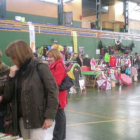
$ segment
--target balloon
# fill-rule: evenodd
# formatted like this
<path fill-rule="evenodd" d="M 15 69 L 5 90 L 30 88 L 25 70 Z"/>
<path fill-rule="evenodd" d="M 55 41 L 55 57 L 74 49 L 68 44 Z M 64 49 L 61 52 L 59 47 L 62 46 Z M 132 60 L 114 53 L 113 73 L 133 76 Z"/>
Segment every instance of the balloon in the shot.
<path fill-rule="evenodd" d="M 60 44 L 58 48 L 61 52 L 64 50 L 64 49 Z"/>
<path fill-rule="evenodd" d="M 73 52 L 72 51 L 69 47 L 68 50 L 67 50 L 69 54 Z"/>
<path fill-rule="evenodd" d="M 51 46 L 47 46 L 48 50 L 52 49 L 51 48 Z"/>
<path fill-rule="evenodd" d="M 119 42 L 121 40 L 121 36 L 119 34 L 118 38 Z"/>
<path fill-rule="evenodd" d="M 53 43 L 52 48 L 57 49 L 60 47 L 56 44 L 54 44 Z"/>

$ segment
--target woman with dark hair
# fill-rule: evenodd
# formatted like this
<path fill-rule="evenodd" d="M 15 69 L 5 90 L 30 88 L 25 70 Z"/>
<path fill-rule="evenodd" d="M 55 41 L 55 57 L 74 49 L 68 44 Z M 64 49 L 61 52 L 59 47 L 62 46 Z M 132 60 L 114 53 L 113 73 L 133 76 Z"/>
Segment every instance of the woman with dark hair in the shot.
<path fill-rule="evenodd" d="M 78 56 L 76 58 L 77 63 L 81 66 L 79 67 L 83 66 L 83 61 L 81 53 L 78 53 Z"/>
<path fill-rule="evenodd" d="M 8 103 L 8 102 L 12 102 L 12 117 L 13 135 L 18 135 L 20 130 L 22 136 L 24 139 L 39 140 L 44 140 L 45 138 L 45 133 L 44 129 L 51 127 L 57 111 L 58 105 L 58 97 L 57 99 L 58 90 L 57 86 L 52 74 L 47 65 L 42 63 L 36 59 L 33 58 L 33 53 L 31 49 L 28 44 L 24 41 L 20 40 L 13 42 L 9 45 L 8 46 L 5 52 L 8 57 L 10 57 L 14 65 L 10 69 L 8 84 L 6 85 L 6 89 L 4 95 L 0 96 L 0 101 Z"/>
<path fill-rule="evenodd" d="M 51 140 L 62 140 L 66 139 L 66 117 L 64 109 L 66 107 L 67 103 L 67 90 L 63 90 L 65 91 L 59 91 L 58 98 L 59 96 L 59 106 L 56 117 L 55 118 L 55 127 L 53 133 L 53 139 Z M 55 79 L 58 86 L 58 88 L 61 84 L 63 80 L 66 76 L 67 75 L 65 67 L 63 63 L 62 55 L 58 49 L 51 49 L 50 51 L 49 49 L 47 56 L 48 54 L 48 58 L 50 62 L 50 69 Z"/>

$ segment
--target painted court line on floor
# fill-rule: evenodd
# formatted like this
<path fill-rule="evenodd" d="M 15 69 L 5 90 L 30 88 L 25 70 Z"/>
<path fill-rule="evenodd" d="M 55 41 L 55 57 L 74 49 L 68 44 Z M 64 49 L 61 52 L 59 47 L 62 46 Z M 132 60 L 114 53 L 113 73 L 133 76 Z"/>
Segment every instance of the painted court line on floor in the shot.
<path fill-rule="evenodd" d="M 99 97 L 93 97 L 91 98 L 78 98 L 72 99 L 68 99 L 68 101 L 77 100 L 83 99 L 82 100 L 84 99 L 85 100 L 91 99 L 95 99 Z M 103 98 L 109 98 L 107 97 L 100 97 Z M 116 98 L 114 97 L 109 97 L 112 98 Z"/>
<path fill-rule="evenodd" d="M 67 112 L 78 113 L 76 114 L 81 114 L 89 116 L 94 116 L 100 118 L 111 120 L 117 120 L 112 118 L 96 115 L 97 114 L 92 114 L 81 112 L 76 111 L 72 110 L 66 110 Z"/>
<path fill-rule="evenodd" d="M 131 97 L 126 100 L 138 99 L 136 98 L 140 97 L 140 94 L 139 96 Z"/>
<path fill-rule="evenodd" d="M 103 121 L 91 122 L 78 123 L 72 124 L 67 125 L 67 127 L 76 126 L 83 125 L 94 124 L 105 123 L 112 122 L 116 122 L 118 120 L 110 120 L 106 121 Z"/>
<path fill-rule="evenodd" d="M 132 121 L 129 122 L 130 121 L 118 120 L 107 120 L 109 121 L 104 121 L 90 122 L 79 123 L 71 124 L 67 125 L 67 127 L 77 126 L 82 125 L 87 125 L 96 124 L 105 123 L 118 122 L 128 122 L 134 124 L 136 124 L 140 125 L 140 123 L 130 122 Z"/>
<path fill-rule="evenodd" d="M 91 114 L 82 112 L 78 112 L 73 110 L 66 110 L 66 112 L 70 112 L 84 115 L 97 117 L 100 118 L 104 119 L 108 119 L 108 121 L 99 121 L 99 123 L 104 122 L 109 122 L 113 121 L 114 123 L 114 121 L 119 122 L 126 122 L 134 124 L 140 124 L 140 123 L 134 122 L 132 121 L 139 121 L 140 119 L 136 118 L 138 119 L 130 119 L 132 120 L 126 119 L 115 119 L 107 117 L 101 116 L 95 114 Z M 80 123 L 78 124 L 82 124 L 84 123 Z M 92 121 L 93 124 L 97 122 L 95 122 L 93 123 Z M 72 125 L 73 125 L 73 124 L 72 123 Z"/>

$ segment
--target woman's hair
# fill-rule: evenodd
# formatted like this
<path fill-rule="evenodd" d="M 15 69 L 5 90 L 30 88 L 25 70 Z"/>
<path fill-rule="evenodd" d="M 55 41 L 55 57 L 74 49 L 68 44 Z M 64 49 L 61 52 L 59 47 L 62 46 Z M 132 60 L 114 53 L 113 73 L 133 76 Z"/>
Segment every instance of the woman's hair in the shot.
<path fill-rule="evenodd" d="M 16 40 L 18 41 L 15 41 L 9 44 L 6 49 L 5 52 L 7 56 L 12 58 L 13 59 L 14 59 L 18 62 L 19 66 L 23 65 L 29 58 L 33 57 L 33 53 L 31 49 L 27 43 L 25 41 L 21 40 Z"/>
<path fill-rule="evenodd" d="M 56 61 L 57 60 L 59 59 L 63 57 L 62 56 L 61 52 L 57 49 L 52 49 L 48 51 L 47 54 L 48 57 L 54 57 Z"/>

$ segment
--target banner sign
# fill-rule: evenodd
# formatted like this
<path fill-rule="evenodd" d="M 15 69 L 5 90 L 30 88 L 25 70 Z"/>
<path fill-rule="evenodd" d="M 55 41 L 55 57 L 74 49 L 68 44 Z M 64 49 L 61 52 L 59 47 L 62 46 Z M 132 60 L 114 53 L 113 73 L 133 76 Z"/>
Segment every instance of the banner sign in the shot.
<path fill-rule="evenodd" d="M 35 50 L 35 29 L 33 24 L 32 23 L 28 23 L 29 27 L 29 32 L 30 42 L 30 46 L 33 52 L 35 52 L 36 48 Z"/>
<path fill-rule="evenodd" d="M 74 53 L 78 53 L 77 38 L 77 32 L 76 31 L 72 31 L 73 40 L 74 52 Z"/>

